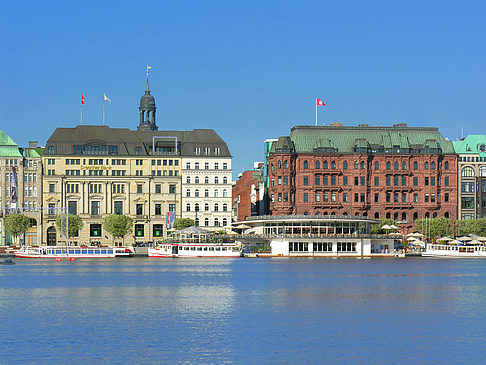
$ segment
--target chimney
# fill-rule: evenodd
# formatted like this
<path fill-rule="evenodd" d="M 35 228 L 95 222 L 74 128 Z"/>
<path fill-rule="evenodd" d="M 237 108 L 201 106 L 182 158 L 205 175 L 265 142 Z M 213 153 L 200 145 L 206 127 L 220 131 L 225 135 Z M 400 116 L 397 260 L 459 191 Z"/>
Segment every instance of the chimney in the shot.
<path fill-rule="evenodd" d="M 29 148 L 30 148 L 34 149 L 38 147 L 38 141 L 29 141 Z"/>

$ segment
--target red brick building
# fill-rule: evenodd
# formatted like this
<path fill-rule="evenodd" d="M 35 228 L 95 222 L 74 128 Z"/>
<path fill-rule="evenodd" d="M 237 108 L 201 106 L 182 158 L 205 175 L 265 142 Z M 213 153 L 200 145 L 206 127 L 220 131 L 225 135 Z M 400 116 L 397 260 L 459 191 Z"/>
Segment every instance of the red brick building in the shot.
<path fill-rule="evenodd" d="M 437 128 L 409 127 L 404 124 L 397 124 L 393 127 L 347 126 L 333 122 L 333 125 L 320 127 L 304 126 L 295 126 L 288 137 L 281 137 L 273 144 L 267 160 L 269 184 L 268 195 L 271 214 L 348 215 L 360 215 L 379 219 L 392 218 L 404 228 L 412 228 L 414 220 L 426 217 L 446 217 L 456 221 L 457 199 L 457 158 L 451 142 L 440 135 Z"/>
<path fill-rule="evenodd" d="M 240 221 L 245 220 L 246 217 L 254 215 L 259 215 L 263 214 L 263 206 L 264 188 L 262 174 L 260 169 L 264 163 L 260 163 L 255 170 L 249 170 L 239 174 L 238 179 L 233 186 L 232 192 L 233 202 L 233 217 Z"/>

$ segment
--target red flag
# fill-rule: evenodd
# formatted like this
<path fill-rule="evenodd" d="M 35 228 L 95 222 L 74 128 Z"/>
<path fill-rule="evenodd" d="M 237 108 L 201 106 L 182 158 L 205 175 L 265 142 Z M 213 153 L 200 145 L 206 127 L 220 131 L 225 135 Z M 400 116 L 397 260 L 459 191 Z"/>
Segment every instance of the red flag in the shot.
<path fill-rule="evenodd" d="M 321 99 L 317 98 L 316 101 L 316 105 L 319 106 L 324 106 L 326 105 Z"/>
<path fill-rule="evenodd" d="M 81 105 L 84 105 L 85 103 L 85 99 L 82 93 L 81 96 Z"/>

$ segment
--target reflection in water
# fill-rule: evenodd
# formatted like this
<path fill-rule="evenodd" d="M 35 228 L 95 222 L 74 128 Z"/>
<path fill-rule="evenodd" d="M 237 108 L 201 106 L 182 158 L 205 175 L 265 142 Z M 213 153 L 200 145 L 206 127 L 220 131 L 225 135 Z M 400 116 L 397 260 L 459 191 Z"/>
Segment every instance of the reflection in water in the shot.
<path fill-rule="evenodd" d="M 244 259 L 226 260 L 193 259 L 179 260 L 126 259 L 122 260 L 79 260 L 74 263 L 37 260 L 18 260 L 18 265 L 0 267 L 0 305 L 2 317 L 0 363 L 12 362 L 12 353 L 18 362 L 87 362 L 248 363 L 397 362 L 476 361 L 484 355 L 482 343 L 486 328 L 482 313 L 486 303 L 485 277 L 486 267 L 482 261 L 370 260 L 248 260 Z"/>

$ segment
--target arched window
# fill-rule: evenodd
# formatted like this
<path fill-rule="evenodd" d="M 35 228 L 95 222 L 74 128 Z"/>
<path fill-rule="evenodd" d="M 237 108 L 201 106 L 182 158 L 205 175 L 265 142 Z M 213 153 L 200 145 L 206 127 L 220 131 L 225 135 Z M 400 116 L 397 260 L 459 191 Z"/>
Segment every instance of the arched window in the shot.
<path fill-rule="evenodd" d="M 390 212 L 387 212 L 386 215 L 386 219 L 390 219 L 391 217 L 391 216 Z"/>
<path fill-rule="evenodd" d="M 188 188 L 186 191 L 186 197 L 190 197 L 191 196 L 190 191 Z"/>
<path fill-rule="evenodd" d="M 319 210 L 318 212 L 317 210 L 315 213 L 316 216 L 319 216 L 320 214 Z"/>
<path fill-rule="evenodd" d="M 329 162 L 325 161 L 323 163 L 323 169 L 328 169 L 328 163 Z"/>
<path fill-rule="evenodd" d="M 331 169 L 336 169 L 336 162 L 335 161 L 331 161 Z"/>
<path fill-rule="evenodd" d="M 218 218 L 215 218 L 214 221 L 214 226 L 219 227 L 219 222 Z"/>
<path fill-rule="evenodd" d="M 227 219 L 225 218 L 223 218 L 222 223 L 222 224 L 225 228 L 227 225 Z"/>
<path fill-rule="evenodd" d="M 434 212 L 433 214 L 433 218 L 437 218 L 437 212 Z"/>
<path fill-rule="evenodd" d="M 209 204 L 207 203 L 205 203 L 204 209 L 205 211 L 209 211 Z"/>
<path fill-rule="evenodd" d="M 195 197 L 199 197 L 199 189 L 195 189 Z"/>
<path fill-rule="evenodd" d="M 227 197 L 227 189 L 223 189 L 223 197 Z"/>
<path fill-rule="evenodd" d="M 445 212 L 444 216 L 445 218 L 449 218 L 449 212 Z"/>
<path fill-rule="evenodd" d="M 376 219 L 379 219 L 379 214 L 377 211 L 374 215 L 375 220 Z"/>
<path fill-rule="evenodd" d="M 398 219 L 398 212 L 395 212 L 394 215 L 394 220 L 397 221 Z"/>
<path fill-rule="evenodd" d="M 209 184 L 209 177 L 207 176 L 205 176 L 204 182 L 205 184 Z"/>
<path fill-rule="evenodd" d="M 367 211 L 366 213 L 365 211 L 363 214 L 364 217 L 367 217 L 368 215 Z"/>
<path fill-rule="evenodd" d="M 427 162 L 425 162 L 425 170 L 428 170 L 429 168 L 429 163 Z"/>
<path fill-rule="evenodd" d="M 472 167 L 468 166 L 467 166 L 463 168 L 461 172 L 461 176 L 466 177 L 473 177 L 474 175 L 474 171 Z"/>
<path fill-rule="evenodd" d="M 199 226 L 199 218 L 197 218 L 196 217 L 195 222 L 196 227 Z"/>
<path fill-rule="evenodd" d="M 413 164 L 413 170 L 418 170 L 418 165 L 417 161 L 414 161 Z"/>
<path fill-rule="evenodd" d="M 375 161 L 374 165 L 374 169 L 377 170 L 379 170 L 379 162 L 377 161 Z"/>
<path fill-rule="evenodd" d="M 402 221 L 405 222 L 407 221 L 407 216 L 405 212 L 403 212 L 402 215 Z"/>
<path fill-rule="evenodd" d="M 308 169 L 308 161 L 304 161 L 303 163 L 303 167 L 304 169 Z"/>
<path fill-rule="evenodd" d="M 227 210 L 227 205 L 225 202 L 223 205 L 223 211 L 226 212 Z"/>
<path fill-rule="evenodd" d="M 214 206 L 214 211 L 217 212 L 219 211 L 219 207 L 218 203 L 215 203 Z"/>
<path fill-rule="evenodd" d="M 428 212 L 426 213 L 425 214 L 425 218 L 429 218 L 430 216 Z"/>
<path fill-rule="evenodd" d="M 358 161 L 355 161 L 354 164 L 354 169 L 358 169 L 359 168 L 359 164 Z"/>
<path fill-rule="evenodd" d="M 209 197 L 209 189 L 205 189 L 204 192 L 204 197 Z"/>
<path fill-rule="evenodd" d="M 216 189 L 214 191 L 214 197 L 218 197 L 219 195 L 219 191 L 220 190 Z"/>
<path fill-rule="evenodd" d="M 320 169 L 320 161 L 315 161 L 315 169 Z"/>
<path fill-rule="evenodd" d="M 274 171 L 274 165 L 272 162 L 270 166 L 271 166 L 271 171 Z"/>
<path fill-rule="evenodd" d="M 431 170 L 435 170 L 436 169 L 436 165 L 435 161 L 432 161 L 431 164 Z"/>
<path fill-rule="evenodd" d="M 205 218 L 204 222 L 205 224 L 205 226 L 209 226 L 209 218 Z"/>
<path fill-rule="evenodd" d="M 402 164 L 402 170 L 406 170 L 407 169 L 407 165 L 405 161 L 403 161 Z"/>
<path fill-rule="evenodd" d="M 349 214 L 347 212 L 342 212 L 344 213 L 341 215 L 346 216 Z"/>
<path fill-rule="evenodd" d="M 190 184 L 191 182 L 190 176 L 187 176 L 186 181 L 187 184 Z"/>
<path fill-rule="evenodd" d="M 481 166 L 479 170 L 479 176 L 484 177 L 486 176 L 486 166 Z"/>
<path fill-rule="evenodd" d="M 335 216 L 337 214 L 335 212 L 331 212 L 331 216 Z"/>
<path fill-rule="evenodd" d="M 219 184 L 219 178 L 216 176 L 215 175 L 214 182 L 215 184 Z"/>
<path fill-rule="evenodd" d="M 449 170 L 449 163 L 447 160 L 444 164 L 444 170 Z"/>
<path fill-rule="evenodd" d="M 195 179 L 195 184 L 199 184 L 199 176 L 196 176 Z"/>
<path fill-rule="evenodd" d="M 419 213 L 415 212 L 414 211 L 413 218 L 414 221 L 418 219 L 418 214 Z"/>
<path fill-rule="evenodd" d="M 360 166 L 361 169 L 365 169 L 365 162 L 363 161 L 361 161 Z"/>
<path fill-rule="evenodd" d="M 390 161 L 387 161 L 386 164 L 386 170 L 391 170 L 391 165 Z"/>
<path fill-rule="evenodd" d="M 328 214 L 327 210 L 326 212 L 325 210 L 323 213 L 324 216 L 327 216 Z"/>
<path fill-rule="evenodd" d="M 278 162 L 278 168 L 280 169 L 282 166 L 280 159 Z"/>
<path fill-rule="evenodd" d="M 398 170 L 399 168 L 399 164 L 396 160 L 394 163 L 394 170 Z"/>
<path fill-rule="evenodd" d="M 355 216 L 359 216 L 359 212 L 357 212 L 356 211 Z"/>
<path fill-rule="evenodd" d="M 199 211 L 199 203 L 195 203 L 195 210 L 196 212 Z"/>
<path fill-rule="evenodd" d="M 226 176 L 224 176 L 223 179 L 223 184 L 227 184 L 228 182 L 228 180 Z"/>
<path fill-rule="evenodd" d="M 188 213 L 191 209 L 191 207 L 189 203 L 187 203 L 186 207 L 186 211 L 188 211 Z"/>
<path fill-rule="evenodd" d="M 343 168 L 344 170 L 348 169 L 348 162 L 347 161 L 343 161 Z"/>
<path fill-rule="evenodd" d="M 284 168 L 287 169 L 288 167 L 288 162 L 286 159 L 284 162 Z"/>

